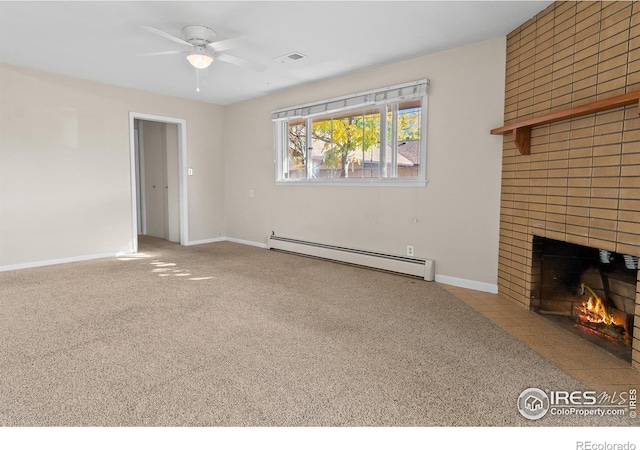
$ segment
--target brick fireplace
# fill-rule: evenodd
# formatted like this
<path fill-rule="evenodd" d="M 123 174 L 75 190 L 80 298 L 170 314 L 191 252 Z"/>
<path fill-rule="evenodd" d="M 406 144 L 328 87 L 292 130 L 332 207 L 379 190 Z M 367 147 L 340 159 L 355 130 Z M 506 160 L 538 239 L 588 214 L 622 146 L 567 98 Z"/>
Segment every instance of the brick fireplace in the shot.
<path fill-rule="evenodd" d="M 640 256 L 640 115 L 637 103 L 532 128 L 526 142 L 531 154 L 522 154 L 511 132 L 504 135 L 498 284 L 501 295 L 514 299 L 528 308 L 540 309 L 541 276 L 534 243 L 543 238 L 634 257 Z M 507 40 L 505 125 L 640 91 L 640 2 L 556 2 L 509 34 Z M 631 365 L 640 370 L 640 275 L 636 273 Z"/>

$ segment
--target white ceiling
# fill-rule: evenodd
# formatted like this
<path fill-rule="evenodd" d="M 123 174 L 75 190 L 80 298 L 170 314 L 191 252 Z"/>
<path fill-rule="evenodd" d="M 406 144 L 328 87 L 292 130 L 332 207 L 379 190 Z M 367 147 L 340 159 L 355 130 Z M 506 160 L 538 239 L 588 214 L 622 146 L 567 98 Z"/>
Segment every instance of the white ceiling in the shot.
<path fill-rule="evenodd" d="M 131 1 L 13 2 L 0 1 L 0 62 L 223 105 L 240 101 L 292 86 L 505 35 L 549 5 L 552 1 L 213 1 L 135 2 Z M 184 25 L 204 25 L 216 30 L 219 40 L 240 37 L 246 39 L 245 44 L 226 53 L 266 65 L 262 73 L 217 60 L 203 75 L 201 91 L 197 93 L 195 71 L 181 54 L 139 57 L 140 53 L 185 49 L 181 45 L 141 29 L 142 25 L 152 26 L 179 37 Z M 308 55 L 305 59 L 283 63 L 274 59 L 294 51 Z"/>

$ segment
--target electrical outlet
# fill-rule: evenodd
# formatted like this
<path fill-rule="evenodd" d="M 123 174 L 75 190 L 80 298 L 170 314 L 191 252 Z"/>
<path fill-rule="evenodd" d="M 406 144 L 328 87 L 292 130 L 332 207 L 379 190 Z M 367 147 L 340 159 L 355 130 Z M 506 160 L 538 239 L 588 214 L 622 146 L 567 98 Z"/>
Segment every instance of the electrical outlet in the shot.
<path fill-rule="evenodd" d="M 407 256 L 414 256 L 414 247 L 411 245 L 407 245 L 406 250 L 406 252 Z"/>
<path fill-rule="evenodd" d="M 251 188 L 249 191 L 249 197 L 252 198 L 254 197 L 254 192 Z"/>

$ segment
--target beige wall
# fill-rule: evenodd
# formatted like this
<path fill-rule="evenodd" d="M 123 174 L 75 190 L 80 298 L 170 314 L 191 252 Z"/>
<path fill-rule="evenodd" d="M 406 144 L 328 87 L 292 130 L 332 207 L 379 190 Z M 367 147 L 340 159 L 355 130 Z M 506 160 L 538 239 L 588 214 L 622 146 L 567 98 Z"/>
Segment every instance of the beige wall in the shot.
<path fill-rule="evenodd" d="M 272 230 L 279 235 L 396 254 L 404 254 L 408 245 L 414 245 L 417 257 L 435 258 L 438 280 L 452 283 L 471 283 L 477 288 L 493 290 L 497 282 L 498 232 L 502 138 L 489 135 L 489 130 L 503 123 L 505 67 L 505 37 L 483 42 L 285 91 L 227 107 L 225 117 L 227 231 L 230 237 L 263 243 Z M 427 168 L 428 187 L 358 187 L 276 186 L 271 110 L 414 80 L 430 78 L 428 115 Z M 254 198 L 249 198 L 248 189 L 254 190 Z"/>
<path fill-rule="evenodd" d="M 222 107 L 4 65 L 0 65 L 0 267 L 126 251 L 132 248 L 132 239 L 129 124 L 129 111 L 187 120 L 187 165 L 194 168 L 194 176 L 188 178 L 189 202 L 189 241 L 196 241 L 225 235 L 222 129 L 223 111 Z"/>

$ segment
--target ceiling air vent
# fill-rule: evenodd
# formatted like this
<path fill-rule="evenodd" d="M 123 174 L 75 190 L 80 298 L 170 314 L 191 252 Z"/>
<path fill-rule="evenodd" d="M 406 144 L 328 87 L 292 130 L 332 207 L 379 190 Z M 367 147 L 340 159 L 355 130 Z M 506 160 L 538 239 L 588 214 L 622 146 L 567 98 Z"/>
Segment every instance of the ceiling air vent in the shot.
<path fill-rule="evenodd" d="M 275 60 L 284 64 L 289 62 L 296 61 L 307 57 L 303 54 L 298 52 L 291 52 L 291 53 L 275 58 Z"/>

